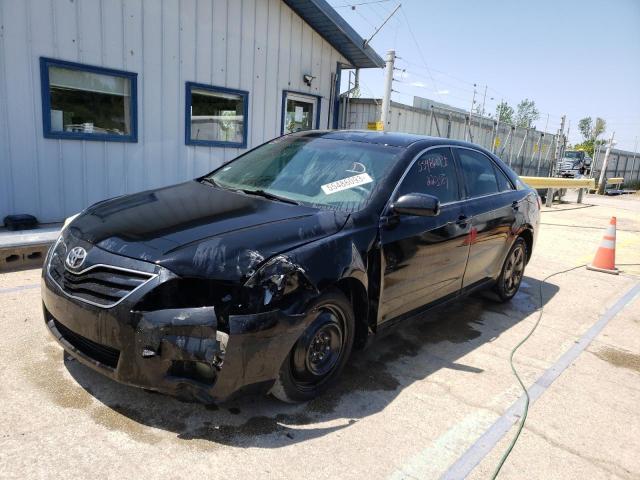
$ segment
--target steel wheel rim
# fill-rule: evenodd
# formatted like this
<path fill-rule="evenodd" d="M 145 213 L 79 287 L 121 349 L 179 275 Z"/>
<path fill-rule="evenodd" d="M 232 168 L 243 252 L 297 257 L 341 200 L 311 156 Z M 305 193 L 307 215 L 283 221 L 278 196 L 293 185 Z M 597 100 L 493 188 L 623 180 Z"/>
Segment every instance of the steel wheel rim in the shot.
<path fill-rule="evenodd" d="M 508 295 L 513 295 L 517 291 L 523 276 L 525 264 L 525 258 L 523 246 L 519 246 L 514 249 L 507 260 L 503 277 L 504 287 L 505 293 Z"/>
<path fill-rule="evenodd" d="M 334 305 L 322 305 L 317 311 L 315 318 L 307 330 L 295 345 L 291 357 L 291 371 L 293 379 L 298 387 L 302 389 L 310 389 L 322 384 L 328 379 L 338 366 L 343 355 L 346 340 L 345 329 L 346 321 L 344 315 L 340 309 Z"/>

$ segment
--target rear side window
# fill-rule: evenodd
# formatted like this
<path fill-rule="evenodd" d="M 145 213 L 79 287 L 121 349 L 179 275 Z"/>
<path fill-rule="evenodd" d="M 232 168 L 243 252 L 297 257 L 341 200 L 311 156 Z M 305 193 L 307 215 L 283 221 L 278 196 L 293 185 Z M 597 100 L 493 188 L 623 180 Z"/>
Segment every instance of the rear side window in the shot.
<path fill-rule="evenodd" d="M 460 165 L 464 180 L 467 193 L 469 197 L 474 197 L 492 194 L 499 191 L 495 172 L 493 164 L 489 158 L 482 153 L 471 150 L 458 148 L 457 150 L 460 160 Z"/>
<path fill-rule="evenodd" d="M 451 151 L 448 147 L 430 150 L 421 155 L 413 164 L 405 176 L 399 189 L 399 196 L 411 193 L 420 193 L 432 195 L 438 198 L 441 203 L 449 203 L 460 199 L 457 174 L 455 164 Z"/>
<path fill-rule="evenodd" d="M 498 186 L 500 192 L 514 190 L 513 186 L 507 177 L 501 169 L 496 166 L 495 165 L 495 169 Z"/>

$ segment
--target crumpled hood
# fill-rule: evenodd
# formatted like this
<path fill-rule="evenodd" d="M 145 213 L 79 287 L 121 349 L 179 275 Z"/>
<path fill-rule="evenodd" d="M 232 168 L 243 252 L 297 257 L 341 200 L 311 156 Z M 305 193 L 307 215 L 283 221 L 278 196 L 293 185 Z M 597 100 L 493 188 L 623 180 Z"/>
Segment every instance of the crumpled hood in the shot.
<path fill-rule="evenodd" d="M 169 187 L 120 197 L 93 205 L 71 222 L 68 233 L 113 253 L 159 264 L 183 276 L 203 277 L 233 281 L 250 276 L 258 265 L 272 256 L 308 242 L 333 234 L 340 230 L 349 216 L 345 213 L 283 203 L 221 189 L 194 181 Z"/>

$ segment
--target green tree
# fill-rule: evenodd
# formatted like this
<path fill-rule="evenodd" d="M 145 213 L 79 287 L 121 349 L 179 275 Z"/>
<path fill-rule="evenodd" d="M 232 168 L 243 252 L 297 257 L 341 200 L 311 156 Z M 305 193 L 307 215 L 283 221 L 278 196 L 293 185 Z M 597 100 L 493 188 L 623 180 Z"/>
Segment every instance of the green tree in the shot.
<path fill-rule="evenodd" d="M 513 123 L 514 110 L 506 101 L 502 101 L 497 105 L 496 110 L 496 117 L 500 123 L 514 124 Z"/>
<path fill-rule="evenodd" d="M 540 114 L 535 105 L 535 101 L 526 98 L 517 105 L 517 110 L 515 116 L 515 123 L 517 127 L 526 128 L 534 128 L 534 122 L 540 118 Z"/>
<path fill-rule="evenodd" d="M 597 149 L 599 145 L 603 145 L 608 142 L 605 140 L 594 140 L 593 138 L 580 143 L 576 144 L 570 149 L 577 150 L 582 150 L 586 152 L 589 156 L 593 158 L 595 150 Z"/>
<path fill-rule="evenodd" d="M 603 119 L 597 116 L 593 130 L 593 137 L 595 141 L 596 139 L 606 131 L 606 121 Z"/>
<path fill-rule="evenodd" d="M 585 117 L 580 120 L 578 124 L 579 131 L 583 137 L 585 142 L 591 141 L 593 143 L 597 140 L 599 136 L 603 134 L 606 130 L 606 121 L 600 117 L 597 117 L 594 124 L 591 117 Z"/>
<path fill-rule="evenodd" d="M 591 138 L 593 129 L 592 124 L 592 117 L 586 117 L 579 120 L 578 128 L 585 141 L 589 140 Z"/>

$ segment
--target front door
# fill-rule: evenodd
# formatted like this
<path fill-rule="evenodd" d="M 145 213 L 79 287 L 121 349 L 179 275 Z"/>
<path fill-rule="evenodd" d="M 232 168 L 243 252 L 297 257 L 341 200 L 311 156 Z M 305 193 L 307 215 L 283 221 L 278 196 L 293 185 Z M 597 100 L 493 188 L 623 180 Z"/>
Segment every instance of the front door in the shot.
<path fill-rule="evenodd" d="M 438 197 L 442 206 L 438 216 L 426 217 L 404 215 L 398 217 L 387 211 L 382 224 L 380 234 L 383 258 L 383 274 L 378 322 L 384 322 L 458 292 L 461 288 L 469 248 L 468 235 L 471 227 L 465 216 L 456 164 L 450 148 L 442 147 L 428 150 L 419 157 L 408 170 L 397 192 L 392 200 L 408 193 L 425 193 Z"/>
<path fill-rule="evenodd" d="M 282 133 L 286 134 L 306 130 L 318 129 L 317 121 L 318 107 L 318 98 L 313 96 L 284 91 L 284 105 Z"/>

